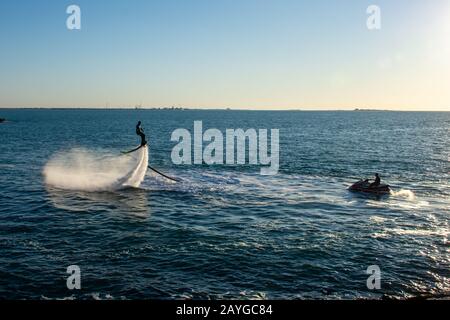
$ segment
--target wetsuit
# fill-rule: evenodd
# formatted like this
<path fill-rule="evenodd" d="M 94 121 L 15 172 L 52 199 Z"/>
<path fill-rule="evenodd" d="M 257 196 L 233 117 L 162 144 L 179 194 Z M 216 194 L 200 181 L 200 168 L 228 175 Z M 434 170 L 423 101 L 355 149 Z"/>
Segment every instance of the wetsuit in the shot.
<path fill-rule="evenodd" d="M 381 180 L 379 176 L 376 176 L 375 181 L 376 182 L 374 182 L 376 186 L 379 186 L 381 182 Z"/>
<path fill-rule="evenodd" d="M 140 124 L 137 124 L 136 129 L 136 134 L 140 136 L 141 138 L 141 146 L 143 146 L 147 144 L 147 143 L 143 129 L 140 126 Z"/>
<path fill-rule="evenodd" d="M 380 175 L 376 175 L 375 180 L 373 183 L 371 183 L 369 187 L 377 187 L 381 184 L 381 180 L 379 176 Z"/>

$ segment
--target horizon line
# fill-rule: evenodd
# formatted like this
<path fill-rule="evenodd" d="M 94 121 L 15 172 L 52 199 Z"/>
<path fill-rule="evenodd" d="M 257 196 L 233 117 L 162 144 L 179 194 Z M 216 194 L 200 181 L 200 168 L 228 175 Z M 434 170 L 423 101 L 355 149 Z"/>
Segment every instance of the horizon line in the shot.
<path fill-rule="evenodd" d="M 184 107 L 176 106 L 164 107 L 166 106 L 158 107 L 145 107 L 141 106 L 129 107 L 57 107 L 26 107 L 28 106 L 20 107 L 8 107 L 0 106 L 0 109 L 44 109 L 53 110 L 57 109 L 59 110 L 63 109 L 72 110 L 144 110 L 183 110 L 187 111 L 191 110 L 230 111 L 344 111 L 355 112 L 374 111 L 397 112 L 450 112 L 450 106 L 448 110 L 436 109 L 400 109 L 395 108 L 391 109 L 381 108 L 328 108 L 324 107 L 314 108 L 283 108 L 279 109 L 263 108 L 242 108 L 220 107 Z"/>

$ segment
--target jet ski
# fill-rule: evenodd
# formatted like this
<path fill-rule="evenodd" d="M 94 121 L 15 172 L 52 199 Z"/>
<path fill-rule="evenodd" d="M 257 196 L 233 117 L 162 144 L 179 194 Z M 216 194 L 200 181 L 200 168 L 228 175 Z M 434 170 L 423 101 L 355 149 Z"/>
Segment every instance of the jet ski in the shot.
<path fill-rule="evenodd" d="M 360 180 L 349 187 L 349 190 L 355 192 L 360 192 L 373 194 L 380 195 L 389 194 L 391 190 L 389 185 L 383 184 L 378 185 L 380 186 L 374 186 L 370 187 L 371 183 L 367 180 L 363 181 L 364 180 Z"/>

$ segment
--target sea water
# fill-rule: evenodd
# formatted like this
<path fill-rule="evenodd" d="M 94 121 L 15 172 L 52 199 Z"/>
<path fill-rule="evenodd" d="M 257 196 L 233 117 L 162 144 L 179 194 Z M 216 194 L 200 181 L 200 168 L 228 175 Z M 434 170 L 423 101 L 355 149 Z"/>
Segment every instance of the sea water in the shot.
<path fill-rule="evenodd" d="M 0 109 L 0 117 L 9 119 L 0 128 L 0 298 L 55 299 L 212 298 L 275 299 L 309 298 L 313 299 L 403 297 L 449 294 L 450 286 L 450 257 L 448 249 L 450 193 L 450 113 L 414 112 L 356 112 L 141 110 L 22 110 Z M 280 149 L 279 173 L 273 176 L 259 175 L 260 166 L 248 165 L 174 165 L 170 156 L 175 143 L 170 138 L 173 131 L 181 127 L 190 130 L 198 119 L 207 128 L 279 129 Z M 140 142 L 134 131 L 137 120 L 142 120 L 149 143 L 149 164 L 168 175 L 181 179 L 180 183 L 174 183 L 150 171 L 127 187 L 121 187 L 139 165 L 145 162 L 141 154 L 129 159 L 121 158 L 120 151 L 133 149 Z M 377 171 L 384 182 L 392 185 L 393 194 L 381 198 L 351 193 L 346 188 L 360 178 L 372 178 Z M 81 291 L 66 288 L 67 268 L 77 264 L 81 271 Z M 381 288 L 373 291 L 367 287 L 367 267 L 377 264 L 381 271 Z"/>

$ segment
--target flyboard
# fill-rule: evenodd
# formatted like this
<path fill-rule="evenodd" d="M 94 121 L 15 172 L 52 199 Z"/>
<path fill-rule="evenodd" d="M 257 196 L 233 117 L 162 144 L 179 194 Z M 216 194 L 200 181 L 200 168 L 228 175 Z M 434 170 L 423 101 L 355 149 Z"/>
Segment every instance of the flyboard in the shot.
<path fill-rule="evenodd" d="M 129 151 L 123 151 L 120 153 L 125 154 L 129 154 L 134 152 L 147 145 L 145 144 L 143 145 L 141 145 L 136 148 L 133 149 Z"/>
<path fill-rule="evenodd" d="M 149 165 L 148 164 L 148 168 L 158 174 L 169 180 L 176 182 L 180 182 L 181 180 L 171 177 L 166 175 L 154 168 Z M 124 155 L 126 155 L 137 151 L 143 147 L 145 147 L 147 146 L 147 142 L 146 144 L 143 144 L 129 151 L 122 151 L 121 153 Z"/>

